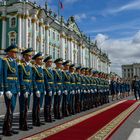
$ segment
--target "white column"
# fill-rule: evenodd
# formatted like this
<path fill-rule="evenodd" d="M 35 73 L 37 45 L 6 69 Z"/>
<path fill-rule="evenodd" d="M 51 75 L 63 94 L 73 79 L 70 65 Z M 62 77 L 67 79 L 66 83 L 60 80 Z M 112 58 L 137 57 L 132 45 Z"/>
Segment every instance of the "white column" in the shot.
<path fill-rule="evenodd" d="M 83 48 L 83 66 L 87 65 L 86 64 L 85 57 L 85 48 Z"/>
<path fill-rule="evenodd" d="M 5 49 L 6 47 L 6 40 L 7 40 L 6 37 L 6 16 L 5 13 L 2 17 L 2 49 Z M 9 42 L 9 40 L 7 41 L 8 42 Z M 10 44 L 8 44 L 8 45 L 9 45 Z"/>
<path fill-rule="evenodd" d="M 49 24 L 45 26 L 45 54 L 48 55 L 49 55 Z"/>
<path fill-rule="evenodd" d="M 71 60 L 73 64 L 74 58 L 74 53 L 73 52 L 74 48 L 73 44 L 74 46 L 73 41 L 71 41 Z"/>
<path fill-rule="evenodd" d="M 70 60 L 71 56 L 70 44 L 70 40 L 68 40 L 68 51 L 67 56 L 68 54 L 68 60 Z"/>
<path fill-rule="evenodd" d="M 60 39 L 60 58 L 61 56 L 64 60 L 65 58 L 65 39 L 63 34 L 61 34 Z"/>
<path fill-rule="evenodd" d="M 39 50 L 41 52 L 43 52 L 43 20 L 42 18 L 39 24 L 39 37 L 40 37 Z"/>
<path fill-rule="evenodd" d="M 19 14 L 18 17 L 18 48 L 21 49 L 22 47 L 22 23 L 21 14 Z"/>
<path fill-rule="evenodd" d="M 34 14 L 34 17 L 32 19 L 32 44 L 33 50 L 37 51 L 36 46 L 36 16 Z"/>
<path fill-rule="evenodd" d="M 28 48 L 28 20 L 29 16 L 28 11 L 26 11 L 24 23 L 24 27 L 25 31 L 24 35 L 25 41 L 25 46 L 23 47 Z"/>
<path fill-rule="evenodd" d="M 80 43 L 79 48 L 79 63 L 82 64 L 82 47 Z"/>

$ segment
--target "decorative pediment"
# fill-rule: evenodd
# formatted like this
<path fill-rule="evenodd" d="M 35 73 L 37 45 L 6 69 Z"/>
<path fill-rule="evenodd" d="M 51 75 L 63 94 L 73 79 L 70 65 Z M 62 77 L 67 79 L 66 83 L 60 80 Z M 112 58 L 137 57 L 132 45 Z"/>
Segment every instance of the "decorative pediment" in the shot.
<path fill-rule="evenodd" d="M 74 17 L 72 15 L 68 20 L 67 25 L 68 23 L 68 26 L 71 30 L 75 32 L 79 35 L 81 35 L 81 32 L 76 22 L 75 21 Z"/>

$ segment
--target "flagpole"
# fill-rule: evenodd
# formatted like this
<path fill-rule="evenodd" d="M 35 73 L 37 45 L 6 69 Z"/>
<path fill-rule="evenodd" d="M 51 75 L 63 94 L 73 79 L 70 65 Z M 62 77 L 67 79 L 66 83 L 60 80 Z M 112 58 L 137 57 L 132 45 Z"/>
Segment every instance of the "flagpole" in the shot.
<path fill-rule="evenodd" d="M 58 1 L 58 19 L 59 21 L 60 13 L 60 8 L 59 3 L 60 5 L 59 0 Z"/>

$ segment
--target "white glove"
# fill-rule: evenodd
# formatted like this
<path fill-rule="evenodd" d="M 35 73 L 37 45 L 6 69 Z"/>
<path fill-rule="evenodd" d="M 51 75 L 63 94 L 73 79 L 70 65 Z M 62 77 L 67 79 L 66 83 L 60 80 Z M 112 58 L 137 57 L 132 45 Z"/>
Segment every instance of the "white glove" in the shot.
<path fill-rule="evenodd" d="M 49 96 L 52 96 L 52 91 L 50 91 L 49 94 Z"/>
<path fill-rule="evenodd" d="M 91 91 L 92 94 L 94 92 L 92 88 Z"/>
<path fill-rule="evenodd" d="M 28 98 L 29 93 L 27 92 L 25 92 L 24 95 L 25 98 Z"/>
<path fill-rule="evenodd" d="M 97 92 L 97 89 L 95 89 L 95 92 Z"/>
<path fill-rule="evenodd" d="M 73 89 L 72 94 L 75 94 L 75 91 Z"/>
<path fill-rule="evenodd" d="M 67 95 L 68 94 L 67 90 L 64 90 L 64 94 Z"/>
<path fill-rule="evenodd" d="M 20 92 L 18 92 L 18 96 L 20 96 Z"/>
<path fill-rule="evenodd" d="M 8 99 L 11 99 L 12 98 L 12 94 L 11 91 L 8 91 L 5 93 Z"/>
<path fill-rule="evenodd" d="M 78 93 L 80 93 L 80 90 L 78 88 Z"/>
<path fill-rule="evenodd" d="M 61 91 L 59 89 L 58 94 L 59 95 L 61 95 Z"/>
<path fill-rule="evenodd" d="M 56 92 L 54 92 L 54 95 L 56 95 Z"/>
<path fill-rule="evenodd" d="M 46 91 L 44 91 L 44 95 L 46 95 Z"/>
<path fill-rule="evenodd" d="M 33 96 L 33 92 L 31 92 L 31 96 Z"/>
<path fill-rule="evenodd" d="M 40 98 L 40 91 L 37 91 L 36 94 L 37 97 Z"/>
<path fill-rule="evenodd" d="M 0 96 L 3 96 L 3 91 L 0 91 Z"/>

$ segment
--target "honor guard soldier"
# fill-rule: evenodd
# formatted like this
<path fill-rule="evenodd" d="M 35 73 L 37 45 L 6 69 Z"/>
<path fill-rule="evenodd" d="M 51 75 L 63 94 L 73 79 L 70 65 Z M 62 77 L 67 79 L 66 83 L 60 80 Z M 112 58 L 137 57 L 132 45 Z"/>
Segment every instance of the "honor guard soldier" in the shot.
<path fill-rule="evenodd" d="M 93 88 L 94 84 L 93 86 L 93 80 L 92 73 L 93 75 L 92 68 L 90 68 L 89 71 L 89 79 L 90 85 L 90 89 L 89 102 L 89 107 L 92 108 L 93 108 L 93 92 L 94 94 Z"/>
<path fill-rule="evenodd" d="M 75 101 L 76 89 L 76 85 L 75 81 L 76 83 L 75 76 L 75 72 L 74 74 L 75 70 L 75 65 L 73 64 L 71 64 L 69 70 L 71 75 L 70 76 L 71 89 L 70 92 L 70 104 L 69 102 L 71 110 L 71 114 L 74 115 L 75 113 L 75 103 L 76 105 Z"/>
<path fill-rule="evenodd" d="M 112 101 L 114 101 L 114 98 L 116 94 L 116 83 L 114 75 L 111 80 L 110 89 L 112 97 Z"/>
<path fill-rule="evenodd" d="M 70 98 L 70 72 L 69 71 L 70 61 L 68 60 L 64 62 L 63 65 L 64 69 L 63 67 L 63 99 L 62 108 L 62 112 L 64 117 L 68 116 L 70 112 L 67 111 L 69 111 L 68 108 L 69 103 L 68 105 Z"/>
<path fill-rule="evenodd" d="M 62 106 L 63 94 L 62 96 L 63 92 L 63 80 L 62 67 L 63 59 L 61 58 L 59 58 L 54 61 L 54 62 L 56 66 L 54 70 L 54 75 L 55 79 L 54 77 L 55 86 L 56 94 L 54 94 L 54 117 L 57 119 L 61 119 L 62 117 Z"/>
<path fill-rule="evenodd" d="M 85 95 L 85 105 L 86 107 L 84 108 L 89 109 L 90 109 L 90 92 L 91 94 L 90 87 L 90 83 L 89 72 L 89 68 L 86 68 L 85 71 L 85 75 L 86 87 L 86 91 L 87 91 Z"/>
<path fill-rule="evenodd" d="M 3 70 L 4 88 L 4 96 L 7 110 L 6 113 L 4 120 L 3 129 L 3 135 L 7 136 L 11 136 L 13 134 L 17 134 L 18 132 L 12 130 L 13 115 L 14 109 L 15 111 L 17 95 L 20 94 L 20 88 L 18 76 L 18 65 L 16 61 L 17 53 L 18 52 L 17 47 L 16 45 L 12 45 L 5 49 L 6 54 L 7 52 L 7 58 L 6 56 L 3 60 Z"/>
<path fill-rule="evenodd" d="M 80 106 L 80 102 L 81 88 L 81 83 L 80 72 L 81 66 L 77 66 L 79 67 L 76 67 L 75 77 L 76 87 L 76 93 L 77 91 L 75 98 L 75 104 L 76 108 L 74 109 L 76 109 L 76 113 L 80 113 L 81 111 Z"/>
<path fill-rule="evenodd" d="M 52 56 L 49 56 L 44 59 L 45 64 L 44 73 L 44 80 L 46 93 L 45 97 L 44 110 L 44 117 L 46 122 L 52 122 L 52 111 L 54 100 L 54 93 L 56 94 L 55 90 L 54 79 L 54 75 L 52 67 Z"/>
<path fill-rule="evenodd" d="M 32 113 L 33 125 L 38 126 L 42 125 L 45 123 L 41 123 L 40 120 L 40 107 L 41 109 L 43 102 L 45 92 L 46 94 L 44 80 L 44 75 L 43 71 L 42 64 L 43 57 L 41 52 L 37 53 L 36 55 L 34 55 L 32 59 L 35 61 L 35 65 L 33 67 L 33 108 Z"/>
<path fill-rule="evenodd" d="M 85 68 L 81 68 L 81 76 L 80 74 L 81 80 L 81 97 L 80 95 L 81 99 L 80 97 L 81 105 L 81 111 L 84 111 L 85 109 L 84 104 L 86 103 L 84 102 L 85 100 L 84 101 L 85 95 L 87 91 L 86 90 L 85 77 L 84 78 L 85 72 Z"/>
<path fill-rule="evenodd" d="M 18 67 L 19 71 L 19 75 L 20 89 L 20 93 L 21 93 L 19 97 L 20 112 L 19 123 L 19 129 L 25 131 L 27 131 L 29 127 L 28 128 L 27 121 L 27 115 L 30 102 L 30 98 L 31 94 L 33 94 L 32 76 L 32 67 L 30 62 L 32 58 L 32 54 L 33 52 L 32 48 L 30 48 L 25 50 L 21 53 L 23 56 L 23 57 Z"/>

